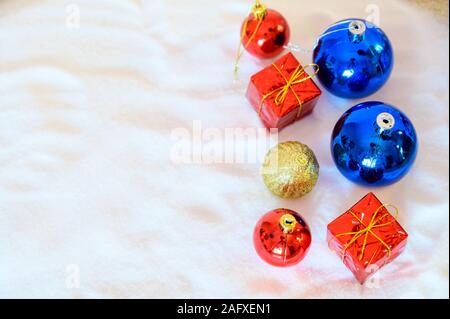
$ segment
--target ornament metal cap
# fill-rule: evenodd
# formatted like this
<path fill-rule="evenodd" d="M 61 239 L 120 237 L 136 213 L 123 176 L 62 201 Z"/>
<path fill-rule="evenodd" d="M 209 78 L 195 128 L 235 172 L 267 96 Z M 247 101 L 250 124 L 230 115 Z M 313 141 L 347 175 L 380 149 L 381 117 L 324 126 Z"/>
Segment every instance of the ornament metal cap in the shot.
<path fill-rule="evenodd" d="M 395 126 L 395 119 L 393 115 L 389 113 L 385 112 L 381 113 L 377 116 L 377 125 L 382 129 L 390 130 L 391 129 Z"/>
<path fill-rule="evenodd" d="M 297 224 L 297 222 L 294 216 L 290 214 L 284 214 L 280 219 L 280 225 L 283 230 L 284 233 L 292 233 L 294 230 Z"/>
<path fill-rule="evenodd" d="M 350 23 L 349 28 L 349 30 L 352 34 L 357 35 L 362 35 L 364 34 L 366 30 L 366 26 L 364 22 L 358 20 L 354 20 Z"/>
<path fill-rule="evenodd" d="M 256 20 L 263 20 L 265 17 L 267 13 L 267 8 L 261 3 L 256 3 L 252 8 L 252 12 Z"/>
<path fill-rule="evenodd" d="M 364 22 L 359 20 L 353 20 L 349 25 L 349 33 L 351 38 L 354 43 L 358 43 L 362 41 L 364 37 L 366 30 L 366 26 Z"/>

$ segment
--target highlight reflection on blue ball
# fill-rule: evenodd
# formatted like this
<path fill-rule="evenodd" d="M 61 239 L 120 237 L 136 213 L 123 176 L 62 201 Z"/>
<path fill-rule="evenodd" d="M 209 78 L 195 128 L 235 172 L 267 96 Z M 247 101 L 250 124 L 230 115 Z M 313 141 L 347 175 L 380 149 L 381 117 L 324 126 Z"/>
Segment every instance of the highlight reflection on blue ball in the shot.
<path fill-rule="evenodd" d="M 411 169 L 417 154 L 418 144 L 416 132 L 413 125 L 406 115 L 396 108 L 381 102 L 365 102 L 355 106 L 343 114 L 336 124 L 332 134 L 331 145 L 332 156 L 336 165 L 341 173 L 350 180 L 358 184 L 374 186 L 382 186 L 394 183 L 401 179 Z"/>
<path fill-rule="evenodd" d="M 318 77 L 323 86 L 333 94 L 340 97 L 353 99 L 366 97 L 378 91 L 387 81 L 392 71 L 394 63 L 393 49 L 388 38 L 382 30 L 369 22 L 359 19 L 349 19 L 334 24 L 321 36 L 315 49 L 313 58 L 315 63 L 319 65 L 319 72 Z"/>

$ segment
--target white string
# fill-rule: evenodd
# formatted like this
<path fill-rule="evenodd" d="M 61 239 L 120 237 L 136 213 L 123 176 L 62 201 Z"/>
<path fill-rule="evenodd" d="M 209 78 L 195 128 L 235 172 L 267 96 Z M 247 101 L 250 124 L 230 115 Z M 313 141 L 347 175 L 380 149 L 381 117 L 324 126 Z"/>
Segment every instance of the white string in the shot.
<path fill-rule="evenodd" d="M 352 26 L 347 26 L 349 27 L 339 29 L 324 33 L 317 38 L 312 49 L 305 49 L 298 45 L 291 43 L 291 42 L 284 46 L 284 48 L 294 52 L 309 53 L 313 53 L 319 44 L 320 40 L 324 37 L 335 33 L 344 31 L 348 31 L 352 30 Z M 348 21 L 343 21 L 341 22 L 334 25 L 345 24 L 343 23 L 348 24 Z"/>

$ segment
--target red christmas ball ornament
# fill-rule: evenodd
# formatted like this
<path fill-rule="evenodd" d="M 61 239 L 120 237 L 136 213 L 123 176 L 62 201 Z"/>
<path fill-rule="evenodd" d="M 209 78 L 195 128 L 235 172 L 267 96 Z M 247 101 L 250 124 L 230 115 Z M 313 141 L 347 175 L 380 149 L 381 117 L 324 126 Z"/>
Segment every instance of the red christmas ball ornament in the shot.
<path fill-rule="evenodd" d="M 255 228 L 253 237 L 255 249 L 260 257 L 268 263 L 274 266 L 283 267 L 292 266 L 299 263 L 306 255 L 309 249 L 312 239 L 309 227 L 303 218 L 297 213 L 288 209 L 276 209 L 263 216 L 258 222 Z"/>
<path fill-rule="evenodd" d="M 290 34 L 290 28 L 285 18 L 278 12 L 274 10 L 268 9 L 260 3 L 257 3 L 250 14 L 244 22 L 241 29 L 241 42 L 244 48 L 251 54 L 260 58 L 273 58 L 282 52 L 285 45 L 289 42 Z"/>

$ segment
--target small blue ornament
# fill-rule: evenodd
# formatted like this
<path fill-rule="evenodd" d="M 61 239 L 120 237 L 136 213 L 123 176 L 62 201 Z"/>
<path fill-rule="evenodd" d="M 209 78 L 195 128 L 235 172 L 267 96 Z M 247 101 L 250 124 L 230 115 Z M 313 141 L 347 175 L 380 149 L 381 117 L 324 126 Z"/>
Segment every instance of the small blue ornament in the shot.
<path fill-rule="evenodd" d="M 332 134 L 331 149 L 334 161 L 341 173 L 350 180 L 359 184 L 373 186 L 384 186 L 397 182 L 410 170 L 417 155 L 418 143 L 416 133 L 412 123 L 401 111 L 394 107 L 380 102 L 366 102 L 355 106 L 343 114 L 336 124 Z"/>
<path fill-rule="evenodd" d="M 320 69 L 318 77 L 323 86 L 334 95 L 345 98 L 354 99 L 367 97 L 380 89 L 387 81 L 392 71 L 394 62 L 393 50 L 388 38 L 382 30 L 369 22 L 359 19 L 349 19 L 334 24 L 320 37 L 314 52 L 314 63 L 318 64 Z"/>

